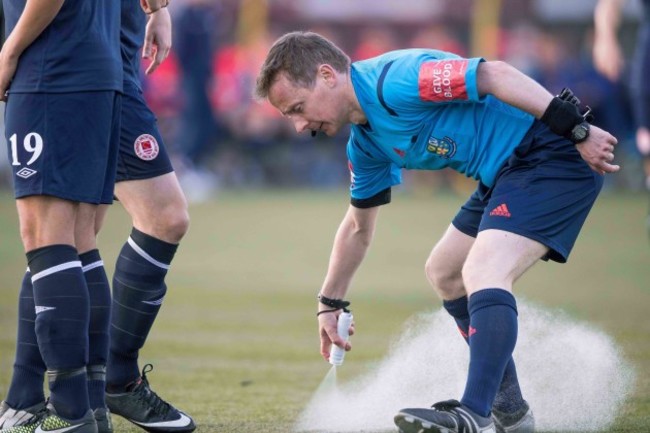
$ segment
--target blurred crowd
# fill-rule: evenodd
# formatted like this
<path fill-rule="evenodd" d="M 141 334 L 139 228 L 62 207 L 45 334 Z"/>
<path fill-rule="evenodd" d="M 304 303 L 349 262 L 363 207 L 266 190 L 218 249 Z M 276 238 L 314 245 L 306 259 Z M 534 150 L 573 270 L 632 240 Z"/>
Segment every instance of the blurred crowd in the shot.
<path fill-rule="evenodd" d="M 330 38 L 350 54 L 353 61 L 368 58 L 389 50 L 412 47 L 425 47 L 454 52 L 464 56 L 481 56 L 506 60 L 533 77 L 555 94 L 567 85 L 595 112 L 596 124 L 616 135 L 621 144 L 616 158 L 625 169 L 607 181 L 612 188 L 641 189 L 643 183 L 638 155 L 634 145 L 634 130 L 625 78 L 615 83 L 598 74 L 591 63 L 593 7 L 564 20 L 545 20 L 534 7 L 535 1 L 490 0 L 502 9 L 496 31 L 486 24 L 486 34 L 496 35 L 496 47 L 487 54 L 476 48 L 476 23 L 471 20 L 471 0 L 440 2 L 430 16 L 408 16 L 403 20 L 351 14 L 345 20 L 334 14 L 325 17 L 309 16 L 291 0 L 174 0 L 170 6 L 174 24 L 173 53 L 153 75 L 143 77 L 145 97 L 158 117 L 160 128 L 188 198 L 195 200 L 209 198 L 220 188 L 253 187 L 340 187 L 349 181 L 345 153 L 346 131 L 334 139 L 297 134 L 268 103 L 256 102 L 251 95 L 254 81 L 268 48 L 279 35 L 292 30 L 314 30 Z M 407 184 L 423 183 L 433 189 L 464 188 L 464 181 L 449 173 L 407 175 Z M 636 24 L 634 18 L 627 16 L 623 31 L 632 33 Z M 7 157 L 0 157 L 0 169 L 7 185 Z M 631 54 L 632 38 L 623 38 Z M 422 2 L 414 1 L 412 6 L 425 7 Z M 309 0 L 312 5 L 327 3 Z"/>

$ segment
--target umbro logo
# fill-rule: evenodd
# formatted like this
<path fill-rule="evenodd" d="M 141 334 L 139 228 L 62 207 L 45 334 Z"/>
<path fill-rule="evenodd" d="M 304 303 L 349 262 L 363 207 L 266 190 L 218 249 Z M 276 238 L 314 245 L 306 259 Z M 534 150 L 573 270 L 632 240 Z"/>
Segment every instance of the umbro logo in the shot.
<path fill-rule="evenodd" d="M 498 216 L 507 217 L 507 218 L 511 217 L 511 213 L 510 213 L 506 204 L 505 203 L 498 206 L 491 211 L 489 215 L 492 216 Z"/>
<path fill-rule="evenodd" d="M 37 173 L 37 171 L 26 167 L 24 167 L 16 173 L 17 176 L 26 179 L 32 176 Z"/>

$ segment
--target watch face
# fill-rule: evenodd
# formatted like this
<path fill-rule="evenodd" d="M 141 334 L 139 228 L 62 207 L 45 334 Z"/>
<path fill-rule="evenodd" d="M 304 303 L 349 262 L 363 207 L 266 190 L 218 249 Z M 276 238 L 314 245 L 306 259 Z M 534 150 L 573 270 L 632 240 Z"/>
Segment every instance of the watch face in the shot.
<path fill-rule="evenodd" d="M 572 131 L 572 138 L 574 142 L 579 142 L 583 141 L 587 138 L 589 130 L 589 127 L 583 124 L 579 124 L 574 127 Z"/>

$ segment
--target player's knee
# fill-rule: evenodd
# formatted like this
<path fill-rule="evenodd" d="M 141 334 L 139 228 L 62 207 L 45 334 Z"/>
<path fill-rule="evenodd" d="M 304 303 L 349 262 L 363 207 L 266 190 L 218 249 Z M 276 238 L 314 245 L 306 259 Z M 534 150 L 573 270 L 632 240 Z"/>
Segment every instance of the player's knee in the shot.
<path fill-rule="evenodd" d="M 178 243 L 184 237 L 187 232 L 189 228 L 190 220 L 188 211 L 184 208 L 174 210 L 173 215 L 169 216 L 167 225 L 166 230 L 170 238 L 175 240 L 173 243 Z"/>
<path fill-rule="evenodd" d="M 178 207 L 168 206 L 164 209 L 160 211 L 156 220 L 156 227 L 152 231 L 156 236 L 169 243 L 179 243 L 180 241 L 188 231 L 190 222 L 188 210 L 184 207 Z"/>
<path fill-rule="evenodd" d="M 484 262 L 470 261 L 468 260 L 464 265 L 462 271 L 462 279 L 468 293 L 469 294 L 481 289 L 494 286 L 496 283 L 499 287 L 505 285 L 506 280 L 499 270 L 497 266 L 491 265 Z"/>
<path fill-rule="evenodd" d="M 20 235 L 25 251 L 29 251 L 35 248 L 38 244 L 38 239 L 36 227 L 34 224 L 31 224 L 27 221 L 21 220 L 20 229 Z"/>
<path fill-rule="evenodd" d="M 427 260 L 425 264 L 425 273 L 428 280 L 440 297 L 444 299 L 455 299 L 455 297 L 461 296 L 464 291 L 461 274 L 458 269 L 453 269 L 447 265 L 445 261 L 435 257 L 432 255 Z"/>

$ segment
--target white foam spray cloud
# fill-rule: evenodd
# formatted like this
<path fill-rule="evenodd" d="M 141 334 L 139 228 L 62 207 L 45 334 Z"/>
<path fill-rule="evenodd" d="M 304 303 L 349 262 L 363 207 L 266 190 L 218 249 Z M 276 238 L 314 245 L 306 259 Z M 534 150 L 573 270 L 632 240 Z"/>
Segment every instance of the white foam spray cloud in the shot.
<path fill-rule="evenodd" d="M 577 322 L 561 312 L 551 312 L 519 299 L 519 336 L 514 355 L 521 387 L 535 414 L 537 429 L 541 431 L 600 431 L 612 424 L 620 408 L 632 391 L 634 375 L 633 367 L 623 358 L 620 350 L 609 336 L 586 323 Z M 443 309 L 413 317 L 388 355 L 375 368 L 353 382 L 333 386 L 333 375 L 329 374 L 295 423 L 295 432 L 394 432 L 393 416 L 404 407 L 428 407 L 438 401 L 461 397 L 464 389 L 468 360 L 468 348 L 458 333 L 449 315 Z"/>

